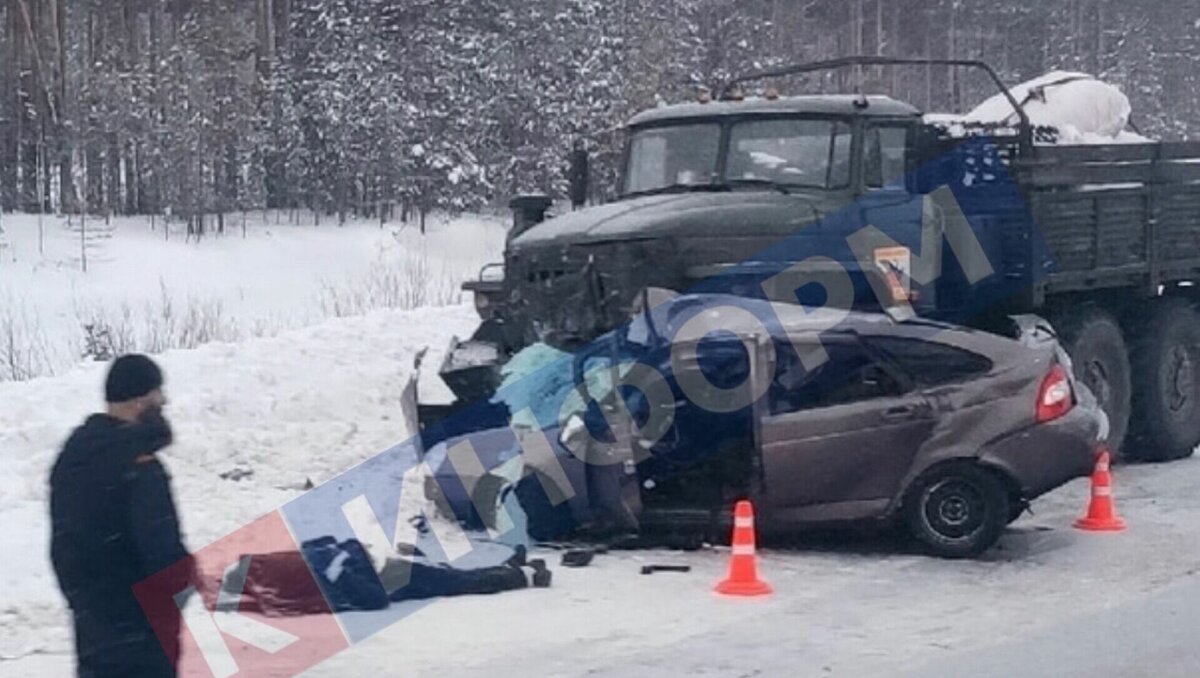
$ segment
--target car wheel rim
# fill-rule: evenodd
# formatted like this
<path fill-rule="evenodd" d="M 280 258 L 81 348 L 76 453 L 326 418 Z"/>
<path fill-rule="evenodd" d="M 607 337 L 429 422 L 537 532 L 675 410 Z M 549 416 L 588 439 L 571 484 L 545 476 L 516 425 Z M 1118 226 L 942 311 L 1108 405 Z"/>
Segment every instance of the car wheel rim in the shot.
<path fill-rule="evenodd" d="M 969 538 L 981 528 L 984 522 L 985 502 L 982 493 L 972 484 L 956 479 L 946 479 L 932 486 L 926 493 L 923 515 L 927 527 L 937 535 L 950 540 L 964 540 Z"/>

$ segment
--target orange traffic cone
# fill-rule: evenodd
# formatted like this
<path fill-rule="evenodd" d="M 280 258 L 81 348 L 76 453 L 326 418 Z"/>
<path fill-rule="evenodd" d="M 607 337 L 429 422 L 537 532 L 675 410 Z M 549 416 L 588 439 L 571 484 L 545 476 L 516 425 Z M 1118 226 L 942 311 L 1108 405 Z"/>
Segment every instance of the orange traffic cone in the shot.
<path fill-rule="evenodd" d="M 758 578 L 756 556 L 756 542 L 753 505 L 748 501 L 741 501 L 736 505 L 732 543 L 732 553 L 728 578 L 717 585 L 715 591 L 720 594 L 738 596 L 755 596 L 773 593 L 771 586 Z"/>
<path fill-rule="evenodd" d="M 1078 529 L 1092 531 L 1108 531 L 1112 532 L 1124 530 L 1126 526 L 1125 522 L 1117 515 L 1113 493 L 1112 475 L 1110 469 L 1110 452 L 1106 449 L 1101 449 L 1092 478 L 1091 497 L 1086 516 L 1076 521 L 1073 525 Z"/>

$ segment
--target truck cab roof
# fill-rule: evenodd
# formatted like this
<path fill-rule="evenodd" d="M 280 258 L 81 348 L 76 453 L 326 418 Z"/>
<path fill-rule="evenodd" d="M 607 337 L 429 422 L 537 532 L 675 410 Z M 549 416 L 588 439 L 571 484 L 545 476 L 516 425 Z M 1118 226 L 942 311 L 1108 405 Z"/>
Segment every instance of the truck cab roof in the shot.
<path fill-rule="evenodd" d="M 918 109 L 908 104 L 886 96 L 836 95 L 807 95 L 772 99 L 760 98 L 750 98 L 739 101 L 696 102 L 664 106 L 645 111 L 635 116 L 628 122 L 628 126 L 634 127 L 692 119 L 704 119 L 752 115 L 807 114 L 827 116 L 850 115 L 862 117 L 917 117 L 922 114 Z"/>

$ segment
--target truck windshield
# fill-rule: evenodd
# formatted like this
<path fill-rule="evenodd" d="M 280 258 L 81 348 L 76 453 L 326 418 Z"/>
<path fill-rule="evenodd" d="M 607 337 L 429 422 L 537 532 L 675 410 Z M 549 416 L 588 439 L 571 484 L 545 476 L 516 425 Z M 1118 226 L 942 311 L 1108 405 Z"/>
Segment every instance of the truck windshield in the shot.
<path fill-rule="evenodd" d="M 712 184 L 716 174 L 721 132 L 720 126 L 714 123 L 703 123 L 650 128 L 636 131 L 631 138 L 624 194 L 651 192 L 675 186 L 695 186 Z"/>
<path fill-rule="evenodd" d="M 773 119 L 739 123 L 732 126 L 725 180 L 730 183 L 748 180 L 786 185 L 833 189 L 848 186 L 850 178 L 850 162 L 851 128 L 843 121 L 806 119 Z"/>
<path fill-rule="evenodd" d="M 712 122 L 654 127 L 634 131 L 630 142 L 624 195 L 654 192 L 670 189 L 729 188 L 742 183 L 832 189 L 849 186 L 851 159 L 851 126 L 844 121 L 827 119 L 770 119 L 737 121 L 730 128 L 728 153 L 724 168 L 718 167 L 721 142 L 721 125 Z"/>

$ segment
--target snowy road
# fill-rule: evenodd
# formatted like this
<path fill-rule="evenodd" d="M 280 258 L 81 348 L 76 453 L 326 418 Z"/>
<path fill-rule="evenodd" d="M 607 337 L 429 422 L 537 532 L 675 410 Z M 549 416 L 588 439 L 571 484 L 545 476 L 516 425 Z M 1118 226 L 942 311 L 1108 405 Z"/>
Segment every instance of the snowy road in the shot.
<path fill-rule="evenodd" d="M 709 592 L 725 570 L 725 552 L 647 552 L 601 555 L 590 568 L 557 569 L 552 589 L 436 601 L 307 672 L 316 678 L 352 675 L 537 676 L 872 676 L 1153 675 L 1197 675 L 1196 629 L 1200 629 L 1200 539 L 1200 459 L 1170 465 L 1119 467 L 1116 474 L 1119 505 L 1131 528 L 1124 534 L 1091 535 L 1068 528 L 1084 506 L 1088 487 L 1081 480 L 1038 502 L 982 561 L 949 562 L 898 552 L 888 543 L 857 540 L 843 548 L 821 543 L 799 550 L 765 551 L 761 570 L 777 589 L 774 597 L 752 601 L 720 599 Z M 317 482 L 396 441 L 398 384 L 417 344 L 442 345 L 447 333 L 470 331 L 471 310 L 454 308 L 341 321 L 239 346 L 219 345 L 164 355 L 182 442 L 168 454 L 191 546 L 201 546 L 299 493 L 297 484 L 309 475 Z M 70 635 L 45 557 L 44 472 L 67 427 L 95 403 L 99 366 L 48 380 L 0 387 L 0 447 L 14 453 L 0 491 L 4 524 L 14 526 L 3 554 L 5 596 L 0 613 L 0 676 L 58 677 L 71 674 Z M 692 564 L 692 573 L 639 575 L 644 563 Z M 218 474 L 237 467 L 256 471 L 241 483 L 221 480 Z"/>
<path fill-rule="evenodd" d="M 374 674 L 490 676 L 520 668 L 525 675 L 550 676 L 832 676 L 1197 675 L 1200 655 L 1195 640 L 1200 628 L 1200 547 L 1193 527 L 1200 522 L 1200 460 L 1168 466 L 1123 467 L 1118 471 L 1118 495 L 1131 530 L 1119 535 L 1090 535 L 1068 528 L 1086 499 L 1086 483 L 1078 482 L 1035 505 L 1038 514 L 1020 519 L 986 560 L 971 562 L 948 562 L 892 552 L 887 545 L 858 541 L 855 548 L 766 552 L 761 567 L 778 592 L 767 600 L 749 601 L 718 599 L 708 591 L 724 570 L 724 554 L 643 553 L 604 556 L 589 570 L 557 570 L 554 590 L 438 602 L 309 672 L 314 676 Z M 644 562 L 689 563 L 695 568 L 691 574 L 642 576 L 637 571 Z"/>
<path fill-rule="evenodd" d="M 528 676 L 912 676 L 1118 675 L 1193 676 L 1200 667 L 1200 580 L 1195 575 L 1200 558 L 1194 527 L 1200 519 L 1200 460 L 1167 466 L 1124 467 L 1118 470 L 1118 496 L 1131 530 L 1119 535 L 1089 535 L 1068 529 L 1087 493 L 1083 482 L 1074 484 L 1036 505 L 1038 513 L 1020 520 L 987 559 L 954 563 L 892 552 L 886 544 L 859 541 L 842 551 L 824 544 L 796 551 L 766 551 L 761 567 L 778 592 L 770 598 L 753 602 L 713 597 L 709 587 L 723 574 L 724 553 L 631 553 L 602 556 L 586 570 L 556 569 L 553 589 L 438 601 L 306 673 L 311 676 L 379 675 Z M 59 653 L 0 663 L 0 675 L 59 676 L 70 671 L 71 657 Z M 691 574 L 638 575 L 641 563 L 692 564 Z"/>

